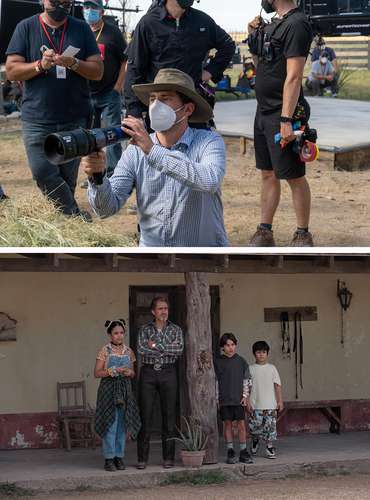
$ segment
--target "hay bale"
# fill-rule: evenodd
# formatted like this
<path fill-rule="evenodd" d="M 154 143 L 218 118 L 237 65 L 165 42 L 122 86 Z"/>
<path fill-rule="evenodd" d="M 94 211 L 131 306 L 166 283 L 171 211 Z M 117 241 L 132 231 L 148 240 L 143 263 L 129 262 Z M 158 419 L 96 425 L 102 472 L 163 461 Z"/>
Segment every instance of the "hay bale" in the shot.
<path fill-rule="evenodd" d="M 102 220 L 94 219 L 94 223 L 86 223 L 79 217 L 66 217 L 56 208 L 52 202 L 40 194 L 27 196 L 21 199 L 10 199 L 0 203 L 0 247 L 123 247 L 135 245 L 134 235 L 127 237 L 107 231 Z"/>

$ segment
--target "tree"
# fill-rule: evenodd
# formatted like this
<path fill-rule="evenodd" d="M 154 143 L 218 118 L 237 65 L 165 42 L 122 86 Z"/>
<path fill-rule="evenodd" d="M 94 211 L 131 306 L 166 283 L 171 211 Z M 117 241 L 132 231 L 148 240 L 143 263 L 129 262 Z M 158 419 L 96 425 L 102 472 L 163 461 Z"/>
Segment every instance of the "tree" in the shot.
<path fill-rule="evenodd" d="M 206 450 L 205 463 L 218 463 L 218 434 L 216 393 L 212 346 L 211 315 L 211 303 L 207 273 L 197 272 L 185 273 L 187 310 L 187 334 L 185 339 L 187 366 L 187 377 L 189 396 L 190 416 L 200 422 L 204 430 L 209 437 Z"/>

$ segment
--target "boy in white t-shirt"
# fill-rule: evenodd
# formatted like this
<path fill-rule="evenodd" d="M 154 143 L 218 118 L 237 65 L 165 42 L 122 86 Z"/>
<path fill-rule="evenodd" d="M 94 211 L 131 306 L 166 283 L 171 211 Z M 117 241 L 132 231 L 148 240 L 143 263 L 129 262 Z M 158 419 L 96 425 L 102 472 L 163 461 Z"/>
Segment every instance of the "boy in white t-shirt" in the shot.
<path fill-rule="evenodd" d="M 276 458 L 276 451 L 273 445 L 277 438 L 276 426 L 277 418 L 277 411 L 283 411 L 283 403 L 280 377 L 276 367 L 268 362 L 269 346 L 266 341 L 259 341 L 254 343 L 252 348 L 256 363 L 249 367 L 252 380 L 252 387 L 248 407 L 250 413 L 249 428 L 252 439 L 251 453 L 254 455 L 257 453 L 260 439 L 266 442 L 266 454 L 268 458 Z"/>

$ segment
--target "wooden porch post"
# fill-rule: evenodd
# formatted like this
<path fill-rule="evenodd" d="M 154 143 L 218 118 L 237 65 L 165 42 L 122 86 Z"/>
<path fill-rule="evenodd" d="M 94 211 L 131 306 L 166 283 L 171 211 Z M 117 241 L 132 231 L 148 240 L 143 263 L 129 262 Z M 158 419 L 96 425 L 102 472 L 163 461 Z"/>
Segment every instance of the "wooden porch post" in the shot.
<path fill-rule="evenodd" d="M 190 272 L 185 274 L 187 310 L 187 334 L 185 338 L 187 366 L 187 375 L 190 410 L 190 416 L 199 420 L 209 437 L 205 459 L 205 463 L 218 463 L 218 434 L 215 377 L 213 362 L 211 322 L 211 304 L 209 286 L 207 274 L 202 272 Z"/>

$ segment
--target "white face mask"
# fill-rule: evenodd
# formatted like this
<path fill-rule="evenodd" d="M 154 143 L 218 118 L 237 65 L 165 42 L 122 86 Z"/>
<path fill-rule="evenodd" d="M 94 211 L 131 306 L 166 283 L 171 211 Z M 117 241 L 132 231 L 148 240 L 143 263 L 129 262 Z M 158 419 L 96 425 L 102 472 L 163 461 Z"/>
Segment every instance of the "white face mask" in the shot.
<path fill-rule="evenodd" d="M 174 110 L 168 105 L 156 99 L 149 107 L 149 115 L 152 129 L 157 132 L 162 132 L 167 131 L 172 128 L 175 124 L 179 123 L 185 119 L 186 119 L 186 116 L 176 122 L 177 118 L 176 113 L 185 107 L 183 106 L 176 110 Z"/>

